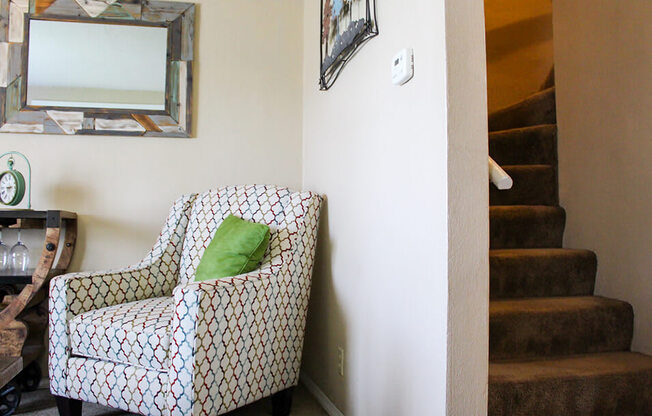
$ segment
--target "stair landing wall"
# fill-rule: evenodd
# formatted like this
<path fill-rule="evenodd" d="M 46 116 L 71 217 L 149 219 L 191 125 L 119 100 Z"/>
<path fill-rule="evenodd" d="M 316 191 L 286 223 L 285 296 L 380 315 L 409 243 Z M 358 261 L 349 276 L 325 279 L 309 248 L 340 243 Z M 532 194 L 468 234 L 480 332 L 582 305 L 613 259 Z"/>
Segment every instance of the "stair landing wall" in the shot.
<path fill-rule="evenodd" d="M 567 210 L 567 222 L 564 246 L 587 248 L 596 252 L 599 260 L 596 294 L 626 301 L 635 308 L 633 350 L 652 354 L 652 64 L 652 2 L 645 0 L 622 2 L 616 0 L 600 2 L 600 8 L 592 0 L 554 0 L 556 93 L 559 145 L 559 176 L 561 205 Z"/>

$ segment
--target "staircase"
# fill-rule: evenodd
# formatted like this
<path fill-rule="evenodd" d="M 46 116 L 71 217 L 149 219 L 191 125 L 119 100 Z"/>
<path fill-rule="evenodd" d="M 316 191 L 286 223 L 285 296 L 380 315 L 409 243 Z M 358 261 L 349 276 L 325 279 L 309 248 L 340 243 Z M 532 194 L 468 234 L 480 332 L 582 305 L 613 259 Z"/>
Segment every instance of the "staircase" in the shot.
<path fill-rule="evenodd" d="M 587 250 L 561 248 L 567 214 L 559 205 L 557 157 L 557 135 L 554 86 L 548 81 L 545 89 L 517 104 L 490 114 L 489 154 L 514 180 L 513 189 L 499 192 L 492 184 L 490 192 L 490 314 L 489 416 L 652 416 L 652 357 L 629 351 L 633 333 L 633 309 L 628 303 L 593 295 L 597 268 L 596 254 Z"/>

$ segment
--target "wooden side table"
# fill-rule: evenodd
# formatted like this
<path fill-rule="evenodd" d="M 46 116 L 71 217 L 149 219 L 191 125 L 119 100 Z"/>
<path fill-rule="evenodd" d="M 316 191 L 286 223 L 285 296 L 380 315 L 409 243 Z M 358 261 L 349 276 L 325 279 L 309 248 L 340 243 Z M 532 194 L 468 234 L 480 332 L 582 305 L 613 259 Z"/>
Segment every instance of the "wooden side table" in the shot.
<path fill-rule="evenodd" d="M 41 370 L 37 360 L 45 350 L 44 339 L 48 323 L 48 281 L 54 276 L 65 273 L 70 263 L 74 250 L 77 233 L 77 214 L 65 211 L 0 210 L 0 227 L 4 229 L 45 229 L 45 238 L 41 254 L 31 275 L 0 275 L 0 337 L 0 416 L 7 416 L 13 414 L 19 404 L 21 392 L 36 390 L 41 378 Z"/>

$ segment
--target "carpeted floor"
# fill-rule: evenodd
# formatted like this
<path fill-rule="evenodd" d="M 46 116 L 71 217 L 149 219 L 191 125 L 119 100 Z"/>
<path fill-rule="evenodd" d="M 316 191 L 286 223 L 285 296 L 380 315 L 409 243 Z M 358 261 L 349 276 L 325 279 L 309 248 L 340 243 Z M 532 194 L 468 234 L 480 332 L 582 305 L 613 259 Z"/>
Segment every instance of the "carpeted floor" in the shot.
<path fill-rule="evenodd" d="M 23 394 L 19 408 L 15 414 L 23 416 L 58 416 L 58 412 L 53 398 L 50 394 L 46 383 L 44 382 L 38 391 Z M 327 416 L 325 412 L 301 384 L 295 391 L 293 405 L 292 416 Z M 262 416 L 271 414 L 271 405 L 269 400 L 261 400 L 261 401 L 228 414 L 228 416 Z M 82 412 L 83 416 L 128 416 L 129 414 L 95 404 L 84 403 Z"/>

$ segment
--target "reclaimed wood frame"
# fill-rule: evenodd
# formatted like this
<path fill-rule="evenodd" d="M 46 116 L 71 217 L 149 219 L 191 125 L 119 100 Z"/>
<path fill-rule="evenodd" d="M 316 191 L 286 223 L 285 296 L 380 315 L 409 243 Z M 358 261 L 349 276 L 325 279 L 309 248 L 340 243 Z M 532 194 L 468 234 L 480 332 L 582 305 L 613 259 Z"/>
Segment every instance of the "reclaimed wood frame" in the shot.
<path fill-rule="evenodd" d="M 176 137 L 190 137 L 192 133 L 192 78 L 194 55 L 194 34 L 195 4 L 179 2 L 140 0 L 0 0 L 0 133 L 32 133 L 82 135 L 102 135 Z M 27 81 L 30 20 L 47 20 L 163 27 L 168 29 L 165 110 L 135 110 L 34 106 L 27 106 Z"/>

